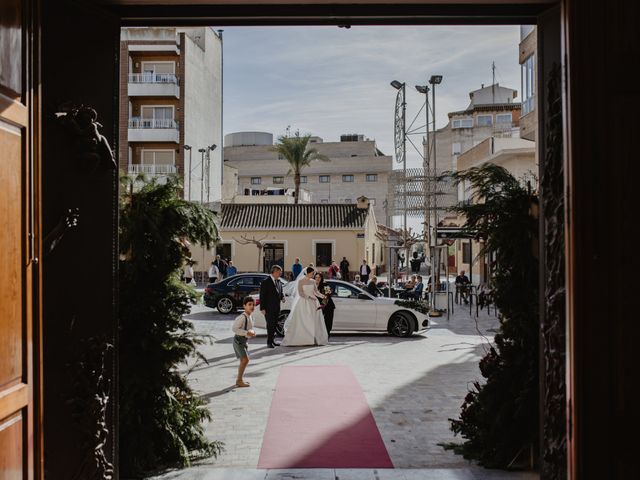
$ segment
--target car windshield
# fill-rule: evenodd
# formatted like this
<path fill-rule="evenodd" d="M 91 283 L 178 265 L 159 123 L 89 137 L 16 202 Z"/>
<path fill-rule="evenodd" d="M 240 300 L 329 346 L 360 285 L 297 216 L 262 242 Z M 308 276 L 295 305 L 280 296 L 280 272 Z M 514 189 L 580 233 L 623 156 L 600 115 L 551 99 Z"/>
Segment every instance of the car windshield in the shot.
<path fill-rule="evenodd" d="M 332 290 L 334 296 L 341 298 L 358 298 L 358 295 L 363 292 L 358 288 L 354 286 L 344 283 L 332 282 L 328 282 L 328 283 Z"/>

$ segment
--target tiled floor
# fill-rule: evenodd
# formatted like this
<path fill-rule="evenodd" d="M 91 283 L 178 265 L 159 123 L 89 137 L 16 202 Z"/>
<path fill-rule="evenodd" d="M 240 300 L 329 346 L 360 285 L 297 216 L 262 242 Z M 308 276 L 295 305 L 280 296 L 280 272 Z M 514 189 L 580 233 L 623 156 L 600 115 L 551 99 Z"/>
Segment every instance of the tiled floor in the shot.
<path fill-rule="evenodd" d="M 492 471 L 473 465 L 461 457 L 443 449 L 438 443 L 460 442 L 449 429 L 449 418 L 457 417 L 460 406 L 471 382 L 479 378 L 478 361 L 497 326 L 497 319 L 482 312 L 477 322 L 466 310 L 458 309 L 449 322 L 446 318 L 434 319 L 431 330 L 407 339 L 398 339 L 381 334 L 334 334 L 330 346 L 266 349 L 264 334 L 251 341 L 251 360 L 246 376 L 253 386 L 246 389 L 233 389 L 237 365 L 231 343 L 230 324 L 234 316 L 224 316 L 202 306 L 195 306 L 190 317 L 198 331 L 212 336 L 213 343 L 201 349 L 210 364 L 195 367 L 191 375 L 192 384 L 208 401 L 214 418 L 206 427 L 208 437 L 225 442 L 225 451 L 216 459 L 210 459 L 191 469 L 164 474 L 161 478 L 186 480 L 323 479 L 341 480 L 432 479 L 467 479 L 538 478 L 532 474 Z M 338 364 L 349 365 L 362 387 L 396 470 L 341 470 L 261 471 L 256 468 L 274 387 L 281 366 L 286 365 L 320 365 Z"/>

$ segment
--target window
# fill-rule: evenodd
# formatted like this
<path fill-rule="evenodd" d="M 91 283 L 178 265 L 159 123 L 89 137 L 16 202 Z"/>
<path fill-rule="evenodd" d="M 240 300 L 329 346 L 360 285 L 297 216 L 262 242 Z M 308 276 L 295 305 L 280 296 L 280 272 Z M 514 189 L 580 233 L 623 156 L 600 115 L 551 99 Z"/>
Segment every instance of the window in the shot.
<path fill-rule="evenodd" d="M 142 62 L 142 69 L 143 73 L 148 74 L 170 74 L 175 73 L 175 62 L 171 61 L 157 61 L 155 62 Z"/>
<path fill-rule="evenodd" d="M 261 177 L 251 177 L 251 184 L 256 185 L 262 184 L 261 183 Z"/>
<path fill-rule="evenodd" d="M 456 142 L 452 144 L 452 155 L 459 155 L 461 152 L 461 143 L 457 142 Z"/>
<path fill-rule="evenodd" d="M 175 173 L 175 150 L 142 150 L 140 160 L 139 173 L 156 174 L 166 174 Z"/>
<path fill-rule="evenodd" d="M 493 122 L 493 116 L 491 115 L 478 115 L 476 118 L 477 126 L 491 126 Z"/>
<path fill-rule="evenodd" d="M 174 120 L 174 110 L 173 106 L 142 106 L 141 111 L 142 115 L 141 128 L 176 128 L 176 124 Z"/>
<path fill-rule="evenodd" d="M 511 124 L 512 120 L 512 115 L 513 114 L 510 113 L 506 114 L 500 114 L 496 115 L 496 123 L 499 124 Z"/>
<path fill-rule="evenodd" d="M 351 288 L 345 285 L 341 284 L 335 284 L 334 294 L 339 298 L 358 298 L 359 291 L 354 288 Z"/>
<path fill-rule="evenodd" d="M 366 177 L 366 182 L 377 182 L 378 180 L 378 175 L 376 174 L 367 174 Z"/>
<path fill-rule="evenodd" d="M 221 243 L 216 246 L 216 255 L 220 255 L 222 258 L 227 259 L 231 259 L 232 255 L 232 247 L 231 243 Z"/>
<path fill-rule="evenodd" d="M 283 184 L 284 182 L 284 177 L 282 176 L 274 176 L 272 180 L 273 182 L 273 184 Z"/>
<path fill-rule="evenodd" d="M 345 198 L 344 201 L 344 203 L 349 204 L 353 203 L 352 202 L 352 199 L 350 198 Z"/>
<path fill-rule="evenodd" d="M 320 203 L 326 204 L 329 203 L 329 200 L 327 199 L 322 199 L 321 198 Z"/>
<path fill-rule="evenodd" d="M 327 267 L 331 264 L 332 256 L 332 243 L 315 243 L 315 265 L 319 267 Z"/>
<path fill-rule="evenodd" d="M 372 264 L 375 264 L 376 262 L 376 246 L 374 242 L 372 245 Z"/>
<path fill-rule="evenodd" d="M 354 175 L 342 175 L 342 181 L 345 182 L 353 182 L 354 180 Z"/>
<path fill-rule="evenodd" d="M 371 206 L 375 206 L 376 204 L 376 199 L 374 198 L 369 198 L 369 202 Z"/>
<path fill-rule="evenodd" d="M 302 176 L 301 174 L 300 178 L 300 182 L 301 184 L 303 183 L 307 183 L 307 176 Z"/>
<path fill-rule="evenodd" d="M 463 258 L 462 263 L 469 264 L 471 263 L 471 246 L 470 242 L 466 242 L 462 244 L 462 248 Z"/>
<path fill-rule="evenodd" d="M 330 183 L 330 176 L 328 175 L 320 175 L 319 178 L 319 182 L 322 183 Z"/>
<path fill-rule="evenodd" d="M 465 128 L 472 128 L 473 126 L 473 119 L 471 118 L 462 118 L 460 119 L 456 119 L 452 120 L 452 129 Z"/>
<path fill-rule="evenodd" d="M 531 54 L 521 65 L 522 101 L 522 117 L 534 110 L 535 106 L 535 55 Z"/>

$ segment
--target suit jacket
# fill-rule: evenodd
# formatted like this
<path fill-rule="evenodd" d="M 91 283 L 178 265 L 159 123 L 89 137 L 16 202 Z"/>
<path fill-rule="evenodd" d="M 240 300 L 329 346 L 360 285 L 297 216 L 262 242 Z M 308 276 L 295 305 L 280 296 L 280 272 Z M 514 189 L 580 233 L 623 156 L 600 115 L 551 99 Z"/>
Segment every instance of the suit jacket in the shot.
<path fill-rule="evenodd" d="M 276 314 L 280 312 L 281 299 L 284 298 L 282 292 L 282 284 L 278 279 L 277 281 L 280 286 L 280 294 L 272 278 L 270 276 L 261 283 L 259 297 L 261 310 L 266 310 L 267 314 L 275 313 Z"/>
<path fill-rule="evenodd" d="M 372 282 L 369 282 L 366 287 L 366 291 L 375 297 L 379 296 L 383 296 L 381 291 L 377 286 L 377 285 Z"/>

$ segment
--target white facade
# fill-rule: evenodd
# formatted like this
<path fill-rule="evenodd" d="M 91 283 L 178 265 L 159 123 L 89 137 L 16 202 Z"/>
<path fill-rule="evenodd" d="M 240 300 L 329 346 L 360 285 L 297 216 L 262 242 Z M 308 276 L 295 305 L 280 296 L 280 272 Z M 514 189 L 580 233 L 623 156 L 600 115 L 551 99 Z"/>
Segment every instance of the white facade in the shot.
<path fill-rule="evenodd" d="M 209 27 L 178 29 L 185 34 L 184 57 L 185 66 L 184 83 L 184 145 L 192 146 L 192 170 L 190 175 L 185 167 L 185 196 L 190 195 L 189 200 L 202 201 L 209 204 L 222 201 L 222 47 L 222 39 Z M 206 149 L 216 144 L 214 151 L 209 149 L 203 154 L 197 151 L 202 148 Z"/>

